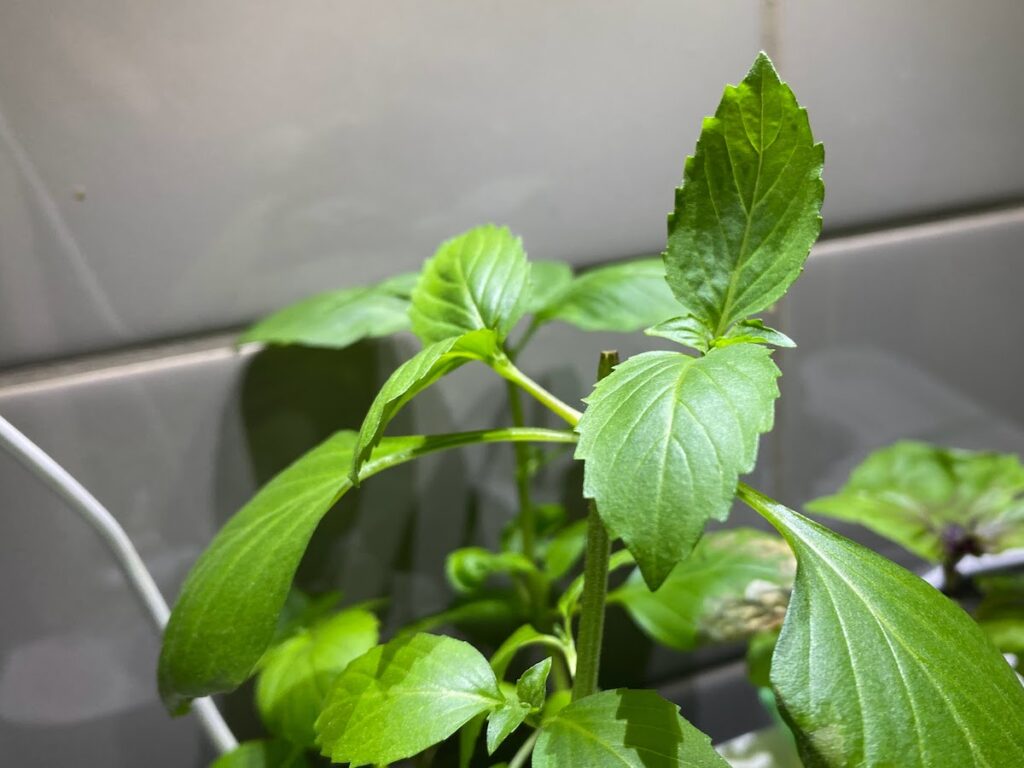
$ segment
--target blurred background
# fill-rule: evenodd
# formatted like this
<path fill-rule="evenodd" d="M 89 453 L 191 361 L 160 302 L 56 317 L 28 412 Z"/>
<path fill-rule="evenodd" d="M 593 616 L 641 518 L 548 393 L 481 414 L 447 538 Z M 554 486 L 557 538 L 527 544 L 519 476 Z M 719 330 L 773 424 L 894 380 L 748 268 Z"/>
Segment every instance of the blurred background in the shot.
<path fill-rule="evenodd" d="M 359 284 L 418 267 L 442 239 L 486 220 L 510 226 L 534 258 L 567 259 L 581 267 L 659 251 L 683 162 L 726 83 L 741 80 L 759 48 L 766 49 L 809 111 L 814 134 L 826 145 L 825 235 L 774 322 L 800 345 L 779 355 L 784 372 L 776 432 L 762 440 L 758 481 L 791 506 L 836 488 L 866 452 L 900 438 L 1024 453 L 1024 403 L 1020 394 L 1024 219 L 1024 5 L 1017 0 L 865 0 L 576 1 L 499 3 L 479 0 L 364 2 L 0 0 L 0 412 L 64 464 L 120 518 L 169 599 L 214 531 L 273 473 L 338 427 L 356 427 L 382 378 L 416 348 L 410 336 L 341 351 L 235 349 L 234 333 L 262 314 L 316 291 Z M 204 766 L 213 754 L 193 719 L 168 719 L 154 691 L 158 640 L 96 535 L 14 461 L 0 456 L 0 762 L 21 766 Z M 444 553 L 467 539 L 491 540 L 515 508 L 506 449 L 432 458 L 389 483 L 371 483 L 326 522 L 301 575 L 310 587 L 340 586 L 349 601 L 391 594 L 394 620 L 445 606 Z M 717 739 L 738 734 L 764 719 L 731 703 L 745 683 L 741 664 L 709 660 L 699 671 L 650 649 L 631 659 L 634 638 L 621 629 L 623 665 L 669 693 Z M 548 326 L 521 362 L 569 402 L 588 391 L 599 349 L 616 346 L 625 356 L 661 344 L 647 337 L 584 336 L 566 327 Z M 504 387 L 469 367 L 423 397 L 402 417 L 404 428 L 431 431 L 482 426 L 499 418 Z M 252 726 L 246 698 L 225 704 L 240 734 Z M 910 565 L 906 555 L 858 533 Z"/>

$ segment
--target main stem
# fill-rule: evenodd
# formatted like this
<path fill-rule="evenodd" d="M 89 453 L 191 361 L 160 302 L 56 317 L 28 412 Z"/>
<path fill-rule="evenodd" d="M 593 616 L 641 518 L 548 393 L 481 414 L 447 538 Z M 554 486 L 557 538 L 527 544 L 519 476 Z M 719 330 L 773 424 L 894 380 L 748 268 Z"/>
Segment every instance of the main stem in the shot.
<path fill-rule="evenodd" d="M 604 525 L 599 516 L 595 502 L 590 500 L 587 521 L 587 541 L 584 566 L 584 580 L 577 646 L 578 661 L 572 696 L 573 701 L 578 700 L 597 692 L 601 650 L 602 646 L 610 551 L 610 541 Z M 607 376 L 618 362 L 618 352 L 606 351 L 601 353 L 597 378 L 598 382 Z"/>

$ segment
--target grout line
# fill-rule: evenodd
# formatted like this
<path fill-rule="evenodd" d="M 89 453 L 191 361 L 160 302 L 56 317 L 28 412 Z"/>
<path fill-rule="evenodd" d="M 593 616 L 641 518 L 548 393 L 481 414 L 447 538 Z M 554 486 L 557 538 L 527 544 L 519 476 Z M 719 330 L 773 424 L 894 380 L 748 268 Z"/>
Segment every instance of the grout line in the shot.
<path fill-rule="evenodd" d="M 229 332 L 220 331 L 188 339 L 144 345 L 136 348 L 95 353 L 62 360 L 0 370 L 0 398 L 48 390 L 70 385 L 94 383 L 126 376 L 154 373 L 191 365 L 227 360 L 240 356 L 250 356 L 263 347 L 259 344 L 249 344 L 235 349 L 234 342 L 239 330 Z M 1024 202 L 998 209 L 951 215 L 943 218 L 917 223 L 901 224 L 869 232 L 824 237 L 812 249 L 811 258 L 835 257 L 856 250 L 897 245 L 918 240 L 959 234 L 994 226 L 1024 224 Z"/>
<path fill-rule="evenodd" d="M 947 236 L 994 226 L 1024 224 L 1024 203 L 996 210 L 964 214 L 913 224 L 906 224 L 859 234 L 840 235 L 830 238 L 823 238 L 812 250 L 812 257 L 832 256 L 851 250 L 895 245 L 922 239 Z"/>

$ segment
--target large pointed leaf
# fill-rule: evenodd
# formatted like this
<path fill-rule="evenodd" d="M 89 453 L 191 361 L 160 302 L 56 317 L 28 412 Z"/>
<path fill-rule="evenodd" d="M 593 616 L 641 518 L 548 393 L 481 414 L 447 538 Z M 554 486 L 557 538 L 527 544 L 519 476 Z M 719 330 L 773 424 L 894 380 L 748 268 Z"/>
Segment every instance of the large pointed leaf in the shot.
<path fill-rule="evenodd" d="M 786 84 L 780 81 L 769 59 L 762 52 L 741 84 L 727 87 L 714 117 L 705 119 L 695 154 L 686 161 L 682 188 L 677 189 L 675 211 L 669 216 L 669 235 L 665 259 L 668 282 L 685 311 L 708 326 L 712 338 L 722 336 L 733 323 L 765 309 L 782 296 L 801 271 L 810 248 L 821 231 L 820 210 L 824 195 L 821 174 L 824 158 L 823 146 L 814 142 L 806 113 Z"/>
<path fill-rule="evenodd" d="M 476 228 L 443 243 L 433 257 L 426 262 L 419 281 L 412 295 L 411 321 L 414 332 L 427 344 L 483 328 L 493 329 L 501 341 L 525 312 L 529 293 L 530 268 L 520 240 L 512 235 L 507 228 L 486 225 Z"/>
<path fill-rule="evenodd" d="M 741 344 L 713 350 L 699 358 L 671 352 L 649 352 L 629 359 L 595 387 L 578 427 L 580 438 L 575 457 L 585 460 L 584 493 L 596 501 L 601 517 L 612 534 L 623 538 L 652 590 L 660 586 L 679 560 L 688 555 L 710 519 L 724 520 L 730 509 L 739 475 L 753 469 L 760 434 L 771 429 L 778 371 L 765 346 Z"/>
<path fill-rule="evenodd" d="M 323 753 L 336 762 L 345 762 L 357 766 L 368 764 L 387 764 L 415 755 L 445 739 L 474 717 L 502 706 L 506 700 L 486 659 L 468 643 L 443 636 L 418 634 L 399 638 L 374 649 L 350 664 L 330 692 L 316 727 Z"/>
<path fill-rule="evenodd" d="M 633 260 L 589 270 L 578 276 L 560 293 L 553 296 L 545 307 L 536 312 L 538 321 L 545 322 L 556 320 L 568 323 L 587 331 L 606 331 L 629 332 L 638 330 L 677 314 L 679 306 L 665 282 L 665 267 L 659 258 Z"/>
<path fill-rule="evenodd" d="M 445 339 L 428 346 L 398 367 L 380 389 L 369 409 L 360 430 L 351 467 L 351 477 L 357 478 L 361 466 L 381 438 L 388 424 L 404 405 L 425 389 L 444 376 L 472 360 L 488 361 L 501 352 L 494 332 L 488 328 Z"/>
<path fill-rule="evenodd" d="M 715 752 L 708 737 L 681 717 L 677 706 L 660 697 L 653 691 L 619 689 L 595 694 L 570 704 L 544 725 L 533 755 L 533 768 L 601 768 L 613 766 L 625 768 L 728 768 L 728 764 Z"/>
<path fill-rule="evenodd" d="M 806 506 L 811 511 L 863 525 L 893 540 L 919 556 L 937 562 L 968 554 L 993 552 L 1024 545 L 1024 468 L 1017 456 L 942 448 L 919 442 L 905 441 L 875 452 L 853 471 L 848 482 L 838 493 L 812 501 Z"/>
<path fill-rule="evenodd" d="M 418 274 L 410 273 L 392 278 L 376 285 L 333 291 L 316 295 L 286 307 L 256 323 L 239 337 L 239 343 L 260 342 L 275 344 L 296 344 L 316 347 L 343 348 L 363 339 L 382 337 L 410 328 L 409 310 L 410 304 L 409 296 L 418 278 Z"/>
<path fill-rule="evenodd" d="M 377 644 L 379 637 L 377 616 L 363 609 L 349 609 L 315 623 L 270 649 L 261 660 L 256 689 L 256 701 L 263 722 L 271 732 L 283 737 L 292 743 L 311 748 L 315 745 L 314 724 L 322 709 L 325 695 L 337 677 L 351 661 L 365 653 Z"/>
<path fill-rule="evenodd" d="M 222 528 L 187 576 L 164 633 L 158 676 L 160 691 L 166 706 L 175 713 L 183 711 L 191 698 L 231 690 L 246 680 L 271 642 L 294 575 L 315 528 L 330 508 L 353 486 L 347 473 L 356 439 L 354 431 L 336 433 L 276 476 Z M 435 451 L 491 440 L 551 440 L 571 442 L 572 434 L 533 429 L 507 429 L 446 435 L 385 438 L 359 472 L 361 480 L 394 466 Z"/>
<path fill-rule="evenodd" d="M 735 641 L 780 625 L 784 616 L 795 571 L 795 563 L 789 547 L 778 536 L 751 529 L 740 528 L 706 533 L 690 556 L 677 565 L 660 588 L 653 592 L 648 589 L 639 572 L 635 571 L 623 585 L 609 594 L 608 602 L 620 604 L 647 634 L 662 644 L 681 650 L 689 650 L 703 643 Z"/>
<path fill-rule="evenodd" d="M 943 766 L 1024 766 L 1024 688 L 996 649 L 962 609 L 918 577 L 873 552 L 805 518 L 742 484 L 739 496 L 772 523 L 790 541 L 799 562 L 794 592 L 772 662 L 771 680 L 786 719 L 795 727 L 802 758 L 808 767 L 877 766 L 908 768 Z"/>

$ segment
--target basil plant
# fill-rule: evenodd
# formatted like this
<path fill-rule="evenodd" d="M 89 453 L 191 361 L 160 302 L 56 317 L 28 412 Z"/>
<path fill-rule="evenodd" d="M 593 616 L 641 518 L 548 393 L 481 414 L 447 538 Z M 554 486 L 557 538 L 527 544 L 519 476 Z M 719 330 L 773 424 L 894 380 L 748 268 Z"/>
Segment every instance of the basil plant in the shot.
<path fill-rule="evenodd" d="M 821 229 L 823 146 L 815 142 L 806 112 L 763 53 L 738 85 L 726 87 L 714 116 L 706 118 L 668 218 L 668 241 L 660 259 L 642 259 L 575 274 L 567 263 L 528 260 L 522 242 L 506 228 L 485 224 L 444 242 L 419 271 L 373 285 L 325 293 L 285 309 L 251 328 L 242 340 L 341 348 L 363 339 L 411 331 L 423 345 L 384 382 L 358 430 L 337 432 L 276 476 L 222 528 L 187 576 L 164 635 L 158 675 L 161 698 L 172 713 L 184 713 L 193 698 L 231 691 L 255 677 L 256 704 L 271 737 L 246 743 L 218 760 L 217 766 L 438 765 L 562 768 L 726 766 L 708 738 L 680 715 L 678 707 L 651 690 L 597 687 L 606 609 L 623 610 L 652 640 L 678 650 L 751 638 L 751 658 L 806 766 L 1024 766 L 1024 689 L 988 635 L 956 603 L 908 571 L 774 500 L 740 479 L 754 469 L 760 436 L 771 430 L 779 376 L 774 350 L 794 343 L 759 319 L 795 282 Z M 335 607 L 335 600 L 296 595 L 291 582 L 321 519 L 349 490 L 394 467 L 433 453 L 508 442 L 515 454 L 519 511 L 496 550 L 468 548 L 451 553 L 446 573 L 459 598 L 450 610 L 383 637 L 371 606 Z M 594 355 L 598 375 L 582 411 L 545 388 L 516 363 L 538 327 L 555 321 L 587 331 L 643 332 L 663 339 L 665 348 L 621 360 L 611 351 Z M 394 435 L 388 425 L 409 402 L 461 366 L 486 367 L 507 383 L 509 426 L 448 434 Z M 824 512 L 894 527 L 921 552 L 941 554 L 945 539 L 923 530 L 904 505 L 843 493 L 817 506 Z M 537 468 L 561 449 L 582 463 L 586 518 L 578 521 L 532 497 Z M 503 608 L 517 627 L 486 653 L 462 638 L 440 632 L 479 608 L 496 588 L 515 592 L 518 608 Z M 763 517 L 780 536 L 749 529 L 706 530 L 712 521 L 725 521 L 737 498 Z M 565 425 L 558 429 L 526 424 L 522 397 L 534 398 Z M 996 536 L 999 520 L 969 535 Z"/>

